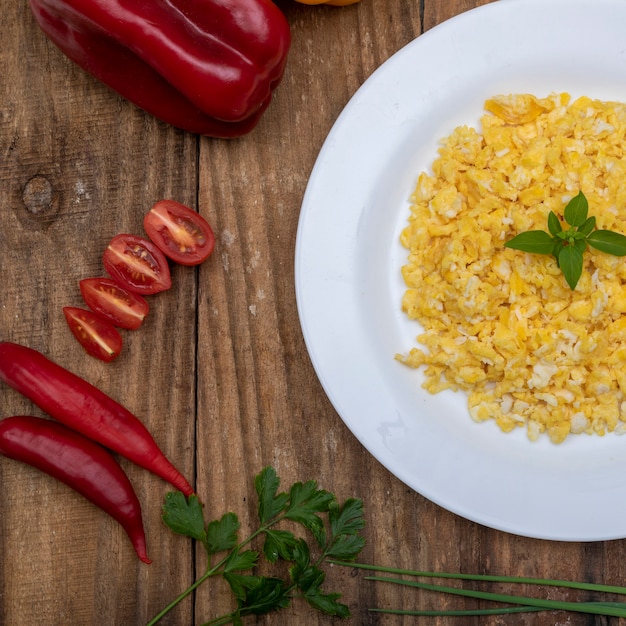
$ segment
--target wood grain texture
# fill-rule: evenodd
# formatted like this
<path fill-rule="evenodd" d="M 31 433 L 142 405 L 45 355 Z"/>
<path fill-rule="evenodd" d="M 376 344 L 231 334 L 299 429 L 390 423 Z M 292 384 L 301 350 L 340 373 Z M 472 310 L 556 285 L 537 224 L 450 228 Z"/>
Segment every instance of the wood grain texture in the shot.
<path fill-rule="evenodd" d="M 209 518 L 237 511 L 244 531 L 252 528 L 255 512 L 253 478 L 266 464 L 275 466 L 285 485 L 312 478 L 342 499 L 353 496 L 365 498 L 367 544 L 361 560 L 400 567 L 583 579 L 617 584 L 626 580 L 626 544 L 622 541 L 587 544 L 546 542 L 508 535 L 462 519 L 414 493 L 373 459 L 343 424 L 321 388 L 307 354 L 299 325 L 293 274 L 296 228 L 306 183 L 324 139 L 351 96 L 379 65 L 426 29 L 485 2 L 478 0 L 366 0 L 346 8 L 303 6 L 289 0 L 279 2 L 292 27 L 293 44 L 284 81 L 256 130 L 234 142 L 195 137 L 164 125 L 131 106 L 67 61 L 39 32 L 25 2 L 11 0 L 2 10 L 0 161 L 0 339 L 28 344 L 88 379 L 139 414 L 174 463 L 195 482 Z M 205 566 L 202 553 L 163 526 L 159 513 L 168 485 L 122 460 L 143 504 L 151 566 L 139 564 L 123 531 L 97 509 L 61 485 L 27 467 L 0 458 L 0 626 L 141 625 L 192 582 Z M 172 290 L 150 299 L 151 313 L 140 331 L 124 334 L 125 347 L 119 360 L 105 366 L 81 353 L 63 322 L 62 306 L 80 303 L 79 279 L 102 274 L 101 255 L 110 237 L 122 231 L 141 233 L 143 213 L 161 197 L 171 197 L 197 208 L 213 225 L 218 239 L 214 257 L 198 269 L 175 267 Z M 575 626 L 609 624 L 600 618 L 564 614 L 452 619 L 381 617 L 367 611 L 370 606 L 409 608 L 465 607 L 474 603 L 375 585 L 353 570 L 332 568 L 326 587 L 341 590 L 354 615 L 343 623 L 317 614 L 299 602 L 281 613 L 247 622 L 276 626 L 429 624 Z M 173 626 L 201 624 L 233 607 L 227 590 L 219 582 L 203 586 L 161 622 Z M 0 416 L 40 412 L 6 387 L 0 388 Z"/>

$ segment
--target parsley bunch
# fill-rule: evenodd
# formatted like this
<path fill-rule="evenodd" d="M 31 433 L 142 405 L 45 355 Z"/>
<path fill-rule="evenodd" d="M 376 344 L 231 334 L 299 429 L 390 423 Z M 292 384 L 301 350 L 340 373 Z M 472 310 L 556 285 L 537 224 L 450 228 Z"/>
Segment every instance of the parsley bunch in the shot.
<path fill-rule="evenodd" d="M 588 215 L 588 202 L 581 190 L 577 195 L 568 202 L 564 209 L 564 219 L 569 228 L 564 229 L 557 215 L 551 210 L 548 216 L 548 232 L 537 230 L 524 232 L 505 243 L 505 247 L 538 254 L 546 254 L 554 256 L 570 288 L 575 289 L 583 270 L 583 255 L 588 245 L 600 251 L 617 256 L 626 256 L 626 236 L 610 230 L 595 230 L 596 218 Z"/>
<path fill-rule="evenodd" d="M 235 513 L 228 513 L 206 525 L 200 502 L 196 496 L 185 497 L 180 491 L 167 494 L 163 514 L 164 523 L 173 531 L 202 542 L 209 559 L 206 572 L 146 625 L 153 626 L 183 599 L 209 578 L 220 577 L 229 584 L 234 596 L 236 607 L 232 612 L 207 622 L 202 626 L 242 625 L 244 616 L 264 614 L 287 607 L 292 599 L 298 596 L 323 613 L 339 617 L 349 617 L 349 608 L 338 601 L 341 595 L 321 591 L 325 576 L 319 565 L 325 563 L 373 572 L 379 575 L 366 576 L 364 580 L 494 602 L 494 606 L 455 610 L 445 609 L 434 610 L 379 608 L 368 608 L 372 612 L 409 616 L 479 616 L 548 611 L 562 611 L 605 616 L 626 617 L 626 603 L 611 600 L 573 601 L 520 595 L 479 589 L 422 582 L 419 578 L 435 578 L 509 585 L 526 584 L 589 591 L 598 593 L 626 595 L 626 587 L 585 582 L 497 575 L 416 571 L 354 562 L 365 543 L 359 532 L 364 528 L 362 500 L 352 498 L 339 505 L 332 493 L 319 489 L 315 481 L 294 483 L 288 492 L 278 492 L 279 480 L 273 468 L 267 466 L 255 479 L 260 527 L 244 540 L 238 541 L 239 522 Z M 247 547 L 257 538 L 262 540 L 262 554 L 270 565 L 282 560 L 288 564 L 288 579 L 244 573 L 258 566 L 261 554 Z M 313 558 L 309 545 L 290 531 L 276 526 L 283 521 L 305 527 L 315 539 L 317 556 Z M 222 557 L 212 562 L 218 553 Z"/>
<path fill-rule="evenodd" d="M 183 599 L 193 592 L 199 585 L 210 578 L 219 576 L 229 585 L 237 606 L 231 613 L 207 622 L 204 626 L 215 626 L 232 623 L 239 626 L 246 615 L 259 615 L 287 607 L 295 596 L 301 597 L 312 606 L 326 614 L 341 617 L 348 617 L 350 613 L 347 606 L 339 602 L 340 594 L 326 593 L 321 589 L 326 576 L 320 566 L 326 559 L 354 560 L 366 543 L 359 532 L 364 526 L 363 507 L 361 499 L 349 498 L 340 506 L 332 493 L 318 488 L 316 481 L 295 482 L 288 492 L 278 492 L 280 482 L 273 467 L 266 467 L 255 477 L 255 488 L 258 498 L 259 528 L 240 542 L 238 535 L 240 524 L 235 513 L 227 513 L 219 519 L 206 523 L 201 503 L 194 494 L 187 499 L 180 491 L 166 494 L 162 520 L 172 531 L 199 541 L 207 551 L 208 561 L 206 572 L 149 622 L 147 626 L 153 626 Z M 257 575 L 251 572 L 259 563 L 261 556 L 272 565 L 281 560 L 288 562 L 288 579 Z M 305 539 L 296 537 L 292 531 L 276 527 L 282 522 L 290 522 L 305 528 L 315 540 L 316 557 Z M 262 541 L 262 554 L 248 547 L 257 537 Z"/>

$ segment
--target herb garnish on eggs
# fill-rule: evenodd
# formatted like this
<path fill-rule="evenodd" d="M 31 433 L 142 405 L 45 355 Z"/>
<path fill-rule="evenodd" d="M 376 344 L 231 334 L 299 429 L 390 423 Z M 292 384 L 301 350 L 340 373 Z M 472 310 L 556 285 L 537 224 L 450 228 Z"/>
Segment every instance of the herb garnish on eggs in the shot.
<path fill-rule="evenodd" d="M 596 222 L 595 216 L 588 217 L 588 202 L 581 190 L 577 195 L 568 202 L 564 210 L 564 220 L 571 228 L 564 230 L 557 215 L 551 210 L 548 216 L 548 225 L 549 233 L 541 230 L 532 230 L 521 233 L 505 243 L 505 247 L 536 254 L 546 254 L 554 256 L 570 288 L 574 290 L 580 278 L 583 268 L 583 255 L 588 245 L 603 252 L 617 256 L 626 256 L 626 236 L 610 230 L 594 230 Z"/>

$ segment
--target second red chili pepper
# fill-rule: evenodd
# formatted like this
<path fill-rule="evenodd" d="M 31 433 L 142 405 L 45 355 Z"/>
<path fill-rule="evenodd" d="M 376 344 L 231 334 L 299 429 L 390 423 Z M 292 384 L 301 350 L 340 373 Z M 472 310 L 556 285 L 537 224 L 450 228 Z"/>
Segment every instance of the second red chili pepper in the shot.
<path fill-rule="evenodd" d="M 146 553 L 146 545 L 140 504 L 131 483 L 122 468 L 108 451 L 99 445 L 65 426 L 45 419 L 31 416 L 15 416 L 0 420 L 0 454 L 28 464 L 63 482 L 114 518 L 126 531 L 139 558 L 146 563 L 151 562 Z"/>
<path fill-rule="evenodd" d="M 36 350 L 10 342 L 0 342 L 0 379 L 28 398 L 53 418 L 123 456 L 164 479 L 188 496 L 193 493 L 192 487 L 164 455 L 147 429 L 139 419 L 124 407 L 91 384 L 52 361 Z"/>

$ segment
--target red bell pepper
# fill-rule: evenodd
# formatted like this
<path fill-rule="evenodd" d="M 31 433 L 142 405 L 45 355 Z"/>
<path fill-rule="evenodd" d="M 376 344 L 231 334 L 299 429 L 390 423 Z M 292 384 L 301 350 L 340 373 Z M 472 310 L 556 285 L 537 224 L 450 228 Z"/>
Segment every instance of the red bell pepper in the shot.
<path fill-rule="evenodd" d="M 285 16 L 271 0 L 30 0 L 31 9 L 42 30 L 63 53 L 89 73 L 147 112 L 174 126 L 194 133 L 223 138 L 237 137 L 252 130 L 269 104 L 274 90 L 282 78 L 290 44 L 290 29 Z"/>

